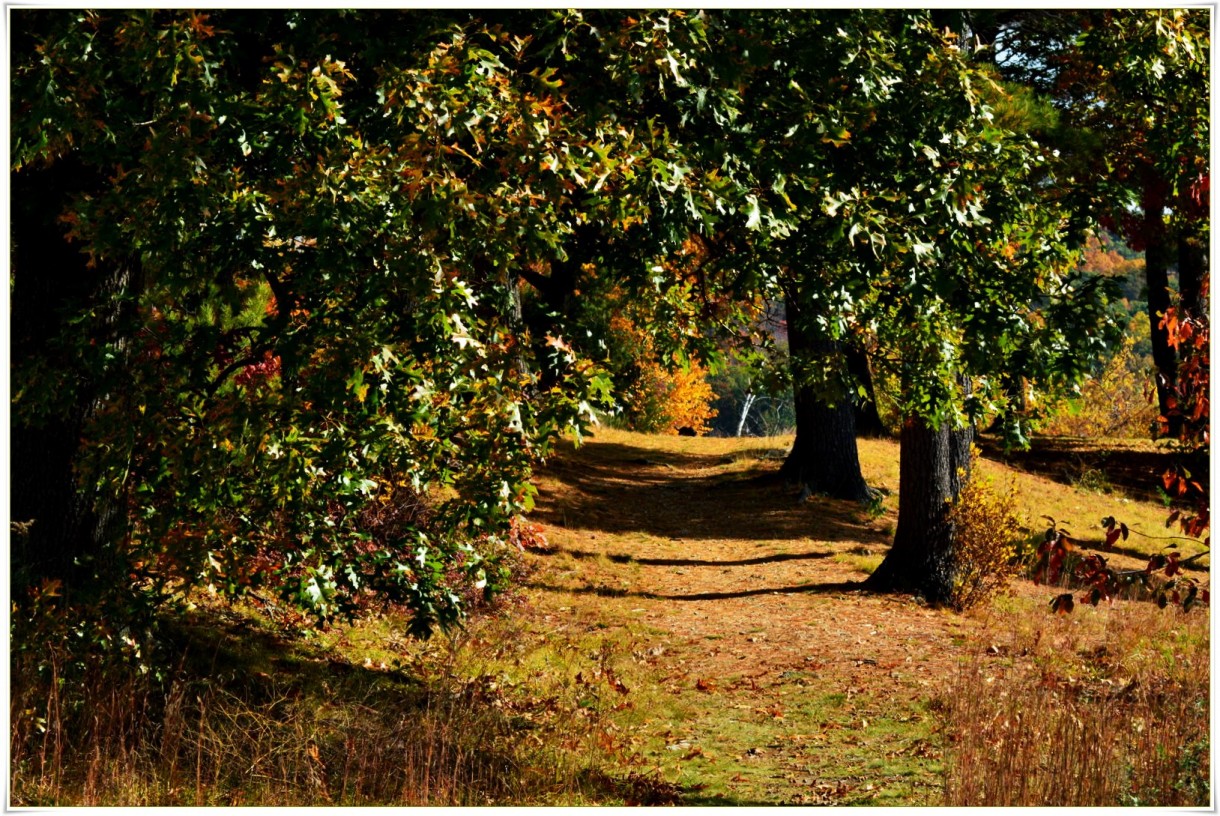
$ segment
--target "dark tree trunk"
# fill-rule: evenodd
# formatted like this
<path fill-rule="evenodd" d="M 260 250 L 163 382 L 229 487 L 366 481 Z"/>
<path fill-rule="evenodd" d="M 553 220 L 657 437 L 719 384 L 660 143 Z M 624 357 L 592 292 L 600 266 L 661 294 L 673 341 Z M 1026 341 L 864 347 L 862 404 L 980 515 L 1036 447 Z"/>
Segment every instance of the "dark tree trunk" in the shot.
<path fill-rule="evenodd" d="M 1160 324 L 1171 303 L 1168 274 L 1172 248 L 1163 218 L 1163 206 L 1158 196 L 1148 193 L 1144 202 L 1145 271 L 1148 294 L 1148 311 L 1151 324 L 1151 340 L 1159 413 L 1168 420 L 1168 436 L 1177 436 L 1180 426 L 1180 418 L 1174 416 L 1171 410 L 1171 399 L 1176 395 L 1177 369 L 1177 354 L 1169 344 L 1167 330 Z"/>
<path fill-rule="evenodd" d="M 109 542 L 126 520 L 118 505 L 79 487 L 74 468 L 87 425 L 100 397 L 98 386 L 70 343 L 62 345 L 57 341 L 65 329 L 64 318 L 88 306 L 94 310 L 95 322 L 74 327 L 73 331 L 94 331 L 93 342 L 114 344 L 112 333 L 120 316 L 116 292 L 128 284 L 128 270 L 101 262 L 89 269 L 84 256 L 66 240 L 58 220 L 73 190 L 82 190 L 93 174 L 68 158 L 46 169 L 24 169 L 11 175 L 12 205 L 12 355 L 13 389 L 10 473 L 11 521 L 32 523 L 26 533 L 12 536 L 12 578 L 15 589 L 49 578 L 59 579 L 69 586 L 92 577 Z M 65 384 L 67 391 L 56 395 L 58 402 L 31 409 L 22 400 L 35 399 L 44 376 Z"/>
<path fill-rule="evenodd" d="M 842 362 L 842 349 L 838 342 L 819 338 L 809 323 L 809 318 L 793 305 L 795 298 L 789 298 L 786 308 L 789 339 L 790 364 L 793 372 L 796 435 L 793 447 L 779 473 L 787 482 L 804 485 L 809 491 L 838 498 L 864 501 L 869 498 L 869 491 L 861 473 L 856 443 L 853 401 L 846 392 L 831 405 L 812 388 L 802 384 L 802 373 L 811 365 L 819 365 L 827 358 L 838 358 Z"/>
<path fill-rule="evenodd" d="M 951 503 L 957 499 L 968 476 L 972 431 L 969 426 L 956 431 L 946 424 L 937 431 L 920 418 L 907 418 L 900 431 L 900 452 L 899 516 L 893 545 L 884 560 L 864 584 L 867 588 L 882 591 L 901 591 L 921 594 L 931 603 L 941 603 L 950 597 L 956 570 L 954 532 L 950 519 Z"/>
<path fill-rule="evenodd" d="M 880 417 L 878 410 L 875 389 L 867 354 L 862 345 L 857 342 L 849 342 L 844 345 L 844 352 L 848 371 L 853 379 L 865 392 L 863 398 L 857 395 L 854 402 L 855 435 L 872 438 L 888 436 L 888 432 Z"/>
<path fill-rule="evenodd" d="M 1202 284 L 1208 275 L 1207 242 L 1202 238 L 1197 224 L 1179 229 L 1177 250 L 1178 256 L 1179 294 L 1180 304 L 1183 311 L 1192 316 L 1201 317 L 1207 309 L 1202 301 Z"/>

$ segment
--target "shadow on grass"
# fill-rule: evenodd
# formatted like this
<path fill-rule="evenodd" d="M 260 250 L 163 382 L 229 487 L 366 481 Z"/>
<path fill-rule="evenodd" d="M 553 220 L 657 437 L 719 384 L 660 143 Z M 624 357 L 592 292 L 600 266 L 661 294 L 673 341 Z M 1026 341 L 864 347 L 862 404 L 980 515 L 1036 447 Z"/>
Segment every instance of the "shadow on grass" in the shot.
<path fill-rule="evenodd" d="M 746 590 L 681 594 L 668 594 L 645 591 L 628 590 L 602 585 L 593 585 L 575 588 L 567 588 L 541 583 L 528 584 L 531 588 L 551 592 L 619 598 L 636 598 L 652 600 L 691 601 L 726 600 L 776 594 L 825 594 L 855 591 L 866 591 L 862 582 L 847 581 L 779 587 L 770 587 Z"/>
<path fill-rule="evenodd" d="M 638 532 L 677 539 L 760 540 L 803 539 L 888 543 L 888 536 L 861 523 L 861 505 L 817 496 L 799 502 L 797 493 L 774 477 L 779 465 L 759 455 L 760 464 L 748 471 L 724 472 L 723 467 L 740 462 L 744 455 L 733 456 L 659 452 L 616 443 L 598 443 L 587 446 L 553 463 L 541 474 L 560 481 L 564 489 L 560 495 L 546 497 L 532 517 L 545 525 L 614 533 Z M 687 471 L 679 479 L 674 471 Z"/>
<path fill-rule="evenodd" d="M 783 553 L 737 560 L 717 560 L 670 558 L 648 558 L 616 553 L 605 556 L 612 562 L 620 564 L 637 564 L 647 566 L 706 566 L 717 567 L 752 566 L 798 560 L 810 560 L 831 557 L 836 553 L 828 551 L 824 552 L 794 553 Z M 597 552 L 559 547 L 551 547 L 546 549 L 534 549 L 530 551 L 540 555 L 552 555 L 565 554 L 578 559 L 595 559 L 603 555 Z"/>
<path fill-rule="evenodd" d="M 978 438 L 979 447 L 988 458 L 1075 488 L 1093 476 L 1098 482 L 1120 490 L 1130 497 L 1154 502 L 1159 500 L 1157 491 L 1162 475 L 1173 461 L 1173 455 L 1163 450 L 1104 447 L 1086 440 L 1062 437 L 1035 437 L 1028 450 L 1005 451 L 1000 440 L 989 435 Z M 1205 459 L 1194 463 L 1190 469 L 1207 477 L 1208 464 Z"/>

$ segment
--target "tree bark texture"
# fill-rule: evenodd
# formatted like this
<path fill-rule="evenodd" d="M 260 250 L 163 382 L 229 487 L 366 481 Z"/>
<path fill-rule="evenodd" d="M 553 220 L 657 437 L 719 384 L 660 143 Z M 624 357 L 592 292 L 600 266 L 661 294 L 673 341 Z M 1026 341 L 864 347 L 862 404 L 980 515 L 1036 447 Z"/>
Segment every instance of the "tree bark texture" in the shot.
<path fill-rule="evenodd" d="M 950 517 L 951 509 L 969 476 L 970 448 L 973 434 L 970 426 L 955 430 L 947 424 L 936 430 L 920 417 L 905 419 L 900 436 L 900 455 L 899 516 L 893 544 L 887 556 L 865 583 L 866 587 L 881 591 L 901 591 L 922 594 L 930 603 L 941 603 L 950 597 L 956 571 L 955 534 Z"/>
<path fill-rule="evenodd" d="M 799 306 L 793 306 L 795 298 L 789 298 L 786 309 L 789 339 L 790 364 L 793 368 L 796 435 L 793 447 L 779 473 L 786 481 L 803 485 L 811 492 L 828 495 L 835 498 L 866 501 L 870 494 L 860 469 L 856 439 L 853 401 L 845 393 L 831 405 L 812 388 L 803 384 L 801 372 L 807 363 L 829 357 L 842 360 L 843 352 L 840 343 L 818 337 Z"/>

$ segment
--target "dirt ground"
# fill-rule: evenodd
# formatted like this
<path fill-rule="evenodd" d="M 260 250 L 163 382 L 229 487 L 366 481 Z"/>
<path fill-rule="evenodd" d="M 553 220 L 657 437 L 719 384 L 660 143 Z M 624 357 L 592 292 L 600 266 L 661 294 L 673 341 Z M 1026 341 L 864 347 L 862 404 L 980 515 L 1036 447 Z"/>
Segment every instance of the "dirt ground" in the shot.
<path fill-rule="evenodd" d="M 574 562 L 568 570 L 553 570 L 537 588 L 571 597 L 597 597 L 599 608 L 646 620 L 676 640 L 702 644 L 700 648 L 682 656 L 680 670 L 695 677 L 723 678 L 744 672 L 768 674 L 817 666 L 819 672 L 889 672 L 906 665 L 914 676 L 942 672 L 948 667 L 944 647 L 964 625 L 962 619 L 937 612 L 906 599 L 862 593 L 857 584 L 865 575 L 835 555 L 881 555 L 889 537 L 862 512 L 840 502 L 815 499 L 800 502 L 792 492 L 733 469 L 737 461 L 718 455 L 642 453 L 623 446 L 596 442 L 549 471 L 567 486 L 563 499 L 551 505 L 545 490 L 539 519 L 546 527 L 550 549 L 542 558 L 566 555 Z M 831 620 L 816 613 L 833 609 Z"/>
<path fill-rule="evenodd" d="M 543 476 L 536 520 L 544 525 L 548 546 L 534 555 L 540 567 L 530 589 L 540 612 L 566 614 L 595 626 L 622 624 L 636 633 L 637 647 L 669 693 L 686 700 L 687 719 L 659 726 L 650 756 L 669 776 L 696 790 L 710 778 L 728 779 L 705 800 L 745 804 L 885 801 L 886 779 L 867 767 L 879 751 L 911 752 L 919 767 L 899 766 L 892 793 L 903 801 L 934 801 L 937 752 L 928 746 L 933 717 L 921 708 L 943 678 L 956 671 L 963 636 L 975 621 L 929 608 L 910 598 L 872 595 L 859 590 L 860 560 L 879 559 L 888 543 L 887 517 L 872 519 L 861 508 L 815 497 L 802 502 L 796 494 L 766 480 L 782 451 L 760 449 L 748 454 L 716 452 L 715 440 L 685 440 L 690 452 L 649 450 L 614 441 L 597 441 L 555 463 Z M 677 767 L 685 757 L 711 760 Z"/>
<path fill-rule="evenodd" d="M 536 570 L 526 589 L 535 617 L 582 630 L 622 629 L 639 670 L 668 698 L 655 717 L 644 714 L 628 730 L 639 762 L 677 784 L 683 804 L 937 804 L 943 754 L 935 710 L 978 645 L 1012 637 L 996 613 L 960 615 L 929 607 L 916 598 L 865 593 L 858 584 L 885 554 L 896 517 L 894 500 L 878 515 L 861 506 L 815 497 L 804 500 L 772 479 L 784 449 L 768 442 L 744 450 L 739 440 L 690 439 L 651 441 L 646 437 L 608 431 L 576 452 L 562 455 L 541 474 L 538 507 L 530 519 L 542 525 L 547 543 L 528 555 Z M 879 441 L 862 447 L 867 481 L 897 493 L 897 446 Z M 1053 592 L 1023 581 L 1014 592 L 1041 602 Z"/>

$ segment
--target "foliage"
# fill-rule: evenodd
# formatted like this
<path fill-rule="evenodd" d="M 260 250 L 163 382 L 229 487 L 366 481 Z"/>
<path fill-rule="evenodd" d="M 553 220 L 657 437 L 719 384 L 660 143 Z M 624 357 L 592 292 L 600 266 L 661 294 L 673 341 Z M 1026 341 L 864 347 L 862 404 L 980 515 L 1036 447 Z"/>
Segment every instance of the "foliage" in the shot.
<path fill-rule="evenodd" d="M 1121 283 L 1123 295 L 1129 301 L 1144 300 L 1140 296 L 1140 288 L 1143 284 L 1143 259 L 1123 243 L 1120 238 L 1104 231 L 1091 233 L 1087 237 L 1081 258 L 1081 267 L 1091 272 L 1109 277 L 1118 279 Z"/>
<path fill-rule="evenodd" d="M 694 358 L 684 362 L 675 355 L 666 360 L 660 356 L 650 332 L 641 328 L 632 320 L 630 306 L 618 291 L 603 302 L 610 313 L 605 335 L 609 358 L 606 366 L 614 377 L 623 416 L 629 428 L 644 432 L 677 434 L 680 429 L 687 428 L 705 434 L 716 411 L 709 406 L 715 396 L 708 382 L 706 368 Z"/>
<path fill-rule="evenodd" d="M 957 570 L 947 604 L 958 611 L 989 601 L 1017 572 L 1018 543 L 1024 523 L 1018 515 L 1015 484 L 1011 484 L 1002 492 L 998 492 L 987 477 L 977 475 L 965 484 L 950 513 L 950 522 L 953 526 L 956 545 Z M 971 468 L 973 472 L 979 455 L 977 449 L 971 449 Z"/>
<path fill-rule="evenodd" d="M 528 266 L 560 261 L 577 223 L 595 223 L 620 236 L 667 217 L 669 195 L 682 188 L 663 129 L 647 120 L 630 129 L 603 103 L 651 92 L 657 62 L 699 27 L 683 15 L 620 19 L 604 37 L 574 12 L 522 17 L 517 32 L 464 15 L 143 11 L 52 11 L 18 15 L 22 50 L 14 56 L 13 170 L 19 179 L 63 179 L 59 203 L 38 217 L 58 221 L 100 279 L 113 281 L 113 303 L 70 300 L 55 308 L 26 301 L 36 268 L 14 268 L 14 303 L 54 328 L 51 344 L 14 359 L 13 416 L 18 427 L 37 427 L 68 405 L 93 399 L 74 466 L 82 502 L 115 508 L 123 523 L 100 543 L 104 554 L 74 590 L 131 588 L 166 598 L 196 585 L 231 596 L 267 590 L 323 622 L 385 602 L 410 606 L 418 635 L 461 618 L 459 583 L 490 592 L 499 589 L 509 521 L 532 505 L 531 469 L 565 433 L 580 436 L 592 419 L 592 404 L 608 397 L 610 381 L 552 325 L 532 335 L 516 320 L 515 280 Z M 615 90 L 596 99 L 564 83 L 565 71 L 595 73 Z M 394 524 L 369 527 L 368 508 L 402 502 L 427 512 L 401 514 Z M 576 63 L 567 39 L 595 37 Z M 650 226 L 639 241 L 657 247 L 668 233 Z M 61 269 L 66 281 L 85 279 L 91 271 Z M 664 276 L 651 275 L 648 286 L 666 290 Z"/>
<path fill-rule="evenodd" d="M 641 365 L 638 379 L 623 390 L 624 408 L 629 427 L 635 430 L 675 434 L 684 428 L 701 435 L 709 430 L 708 422 L 716 413 L 708 403 L 715 396 L 706 380 L 706 372 L 696 361 L 691 361 L 686 368 L 679 366 L 669 371 L 659 363 L 649 362 Z"/>
<path fill-rule="evenodd" d="M 1170 404 L 1170 411 L 1178 420 L 1178 437 L 1171 442 L 1187 464 L 1177 464 L 1163 476 L 1163 488 L 1176 508 L 1167 521 L 1167 526 L 1177 523 L 1184 535 L 1198 538 L 1210 527 L 1210 503 L 1207 473 L 1192 473 L 1187 467 L 1208 469 L 1210 450 L 1210 317 L 1205 308 L 1196 314 L 1172 307 L 1163 318 L 1170 344 L 1180 353 L 1176 393 Z M 1205 277 L 1202 282 L 1201 297 L 1207 303 L 1209 279 Z M 1162 431 L 1168 432 L 1168 417 L 1161 417 Z"/>
<path fill-rule="evenodd" d="M 1039 430 L 1044 434 L 1093 438 L 1116 437 L 1140 438 L 1148 436 L 1156 419 L 1157 409 L 1149 403 L 1148 392 L 1152 364 L 1150 356 L 1138 354 L 1137 349 L 1148 344 L 1149 326 L 1146 315 L 1138 315 L 1131 318 L 1120 344 L 1097 374 L 1088 377 L 1080 386 L 1078 396 L 1062 398 L 1049 411 L 1051 417 L 1040 425 Z"/>
<path fill-rule="evenodd" d="M 1143 569 L 1115 570 L 1100 553 L 1078 554 L 1078 543 L 1066 529 L 1049 516 L 1044 516 L 1050 523 L 1037 550 L 1037 559 L 1031 570 L 1035 582 L 1051 585 L 1064 581 L 1085 591 L 1075 599 L 1071 592 L 1061 593 L 1051 600 L 1049 605 L 1052 611 L 1059 614 L 1072 613 L 1077 602 L 1096 606 L 1102 601 L 1113 602 L 1121 593 L 1131 591 L 1150 595 L 1162 609 L 1171 604 L 1188 611 L 1199 602 L 1210 603 L 1209 591 L 1201 588 L 1198 581 L 1183 572 L 1183 565 L 1208 555 L 1207 550 L 1183 559 L 1176 550 L 1177 544 L 1171 541 L 1162 552 L 1151 556 Z M 1110 549 L 1120 538 L 1125 541 L 1133 533 L 1147 536 L 1110 517 L 1103 518 L 1100 526 L 1106 530 L 1105 548 Z"/>
<path fill-rule="evenodd" d="M 1106 136 L 1105 160 L 1114 172 L 1097 180 L 1116 189 L 1142 187 L 1147 183 L 1145 171 L 1150 168 L 1157 174 L 1155 196 L 1172 207 L 1174 220 L 1199 218 L 1206 206 L 1204 191 L 1208 170 L 1209 116 L 1207 94 L 1199 92 L 1208 86 L 1208 33 L 1205 16 L 1194 9 L 1109 11 L 1101 14 L 1082 36 L 1060 86 L 1082 96 L 1080 104 L 1069 107 L 1075 122 Z M 1089 104 L 1083 96 L 1106 99 L 1106 105 Z M 1111 199 L 1116 204 L 1123 199 L 1117 196 Z"/>

